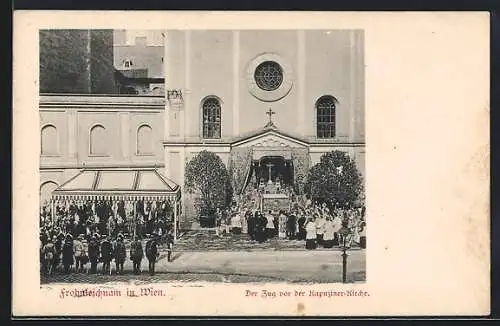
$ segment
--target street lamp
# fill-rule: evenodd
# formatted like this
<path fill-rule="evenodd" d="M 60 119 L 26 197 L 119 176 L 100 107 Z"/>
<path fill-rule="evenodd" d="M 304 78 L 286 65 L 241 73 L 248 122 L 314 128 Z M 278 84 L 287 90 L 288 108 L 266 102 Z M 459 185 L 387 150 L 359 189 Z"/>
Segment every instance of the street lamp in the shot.
<path fill-rule="evenodd" d="M 353 234 L 352 233 L 348 227 L 348 221 L 343 221 L 342 223 L 342 227 L 339 231 L 339 234 L 341 238 L 341 242 L 340 244 L 342 251 L 342 282 L 346 284 L 347 257 L 348 255 L 346 251 L 351 248 L 351 242 Z"/>

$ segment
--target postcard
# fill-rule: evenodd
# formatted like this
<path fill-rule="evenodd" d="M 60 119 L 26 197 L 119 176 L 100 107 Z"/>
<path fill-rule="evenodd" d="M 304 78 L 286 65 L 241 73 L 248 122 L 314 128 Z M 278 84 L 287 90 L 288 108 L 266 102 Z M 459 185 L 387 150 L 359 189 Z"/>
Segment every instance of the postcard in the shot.
<path fill-rule="evenodd" d="M 481 12 L 400 13 L 334 12 L 64 12 L 18 11 L 14 13 L 13 244 L 13 316 L 355 316 L 488 315 L 490 310 L 489 211 L 489 15 Z"/>

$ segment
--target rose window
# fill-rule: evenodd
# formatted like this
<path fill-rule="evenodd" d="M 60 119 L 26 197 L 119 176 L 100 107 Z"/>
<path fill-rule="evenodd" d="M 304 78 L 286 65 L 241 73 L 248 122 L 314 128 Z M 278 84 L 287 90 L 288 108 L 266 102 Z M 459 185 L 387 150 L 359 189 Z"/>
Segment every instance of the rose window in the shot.
<path fill-rule="evenodd" d="M 281 66 L 277 63 L 273 61 L 266 61 L 257 66 L 255 70 L 254 76 L 257 86 L 263 90 L 267 91 L 271 91 L 275 90 L 280 87 L 283 81 L 283 72 Z"/>

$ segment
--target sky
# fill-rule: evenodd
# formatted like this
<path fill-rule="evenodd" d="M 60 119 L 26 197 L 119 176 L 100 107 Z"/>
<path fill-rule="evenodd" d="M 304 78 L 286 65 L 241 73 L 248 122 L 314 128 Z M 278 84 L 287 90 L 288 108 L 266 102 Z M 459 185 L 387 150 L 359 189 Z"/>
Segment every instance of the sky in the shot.
<path fill-rule="evenodd" d="M 164 39 L 162 33 L 164 33 L 164 31 L 160 30 L 126 30 L 126 44 L 129 45 L 134 45 L 136 37 L 141 37 L 146 36 L 148 40 L 148 45 L 163 45 L 163 41 Z"/>

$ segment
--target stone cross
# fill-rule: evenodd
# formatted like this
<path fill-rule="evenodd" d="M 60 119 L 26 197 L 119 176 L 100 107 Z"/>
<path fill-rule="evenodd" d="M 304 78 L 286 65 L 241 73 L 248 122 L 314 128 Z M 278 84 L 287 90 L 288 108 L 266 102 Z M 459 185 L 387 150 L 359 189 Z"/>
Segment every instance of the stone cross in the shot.
<path fill-rule="evenodd" d="M 276 114 L 276 112 L 272 111 L 272 110 L 270 107 L 269 109 L 266 113 L 269 117 L 269 123 L 272 123 L 272 115 Z"/>

